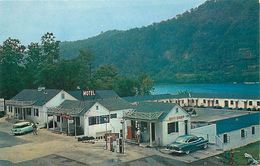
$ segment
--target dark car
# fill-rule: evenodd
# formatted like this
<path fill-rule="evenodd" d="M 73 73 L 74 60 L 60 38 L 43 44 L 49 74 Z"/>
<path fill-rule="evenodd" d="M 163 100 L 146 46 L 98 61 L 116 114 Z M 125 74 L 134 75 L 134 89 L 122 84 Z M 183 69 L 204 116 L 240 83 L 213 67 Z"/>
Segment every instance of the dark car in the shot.
<path fill-rule="evenodd" d="M 208 146 L 208 140 L 206 140 L 202 137 L 198 137 L 193 135 L 184 135 L 179 137 L 178 137 L 175 142 L 171 143 L 172 144 L 167 145 L 166 149 L 171 152 L 181 154 L 189 154 L 190 152 L 202 149 L 206 149 Z"/>

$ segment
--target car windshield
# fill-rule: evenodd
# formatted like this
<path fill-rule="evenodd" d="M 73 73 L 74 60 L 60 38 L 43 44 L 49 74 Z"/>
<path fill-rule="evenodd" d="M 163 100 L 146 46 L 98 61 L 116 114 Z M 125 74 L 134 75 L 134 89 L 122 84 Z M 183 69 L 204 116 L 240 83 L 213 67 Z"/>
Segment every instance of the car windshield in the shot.
<path fill-rule="evenodd" d="M 27 124 L 19 125 L 14 125 L 13 128 L 23 128 L 31 125 L 28 123 Z"/>
<path fill-rule="evenodd" d="M 184 137 L 181 137 L 177 138 L 175 142 L 181 143 L 185 143 L 187 140 L 188 139 Z"/>

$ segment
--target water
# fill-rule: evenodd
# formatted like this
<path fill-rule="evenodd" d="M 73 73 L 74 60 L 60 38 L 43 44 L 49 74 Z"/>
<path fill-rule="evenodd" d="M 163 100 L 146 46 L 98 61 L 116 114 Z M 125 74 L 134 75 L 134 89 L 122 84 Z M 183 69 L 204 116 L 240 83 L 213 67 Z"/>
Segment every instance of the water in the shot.
<path fill-rule="evenodd" d="M 185 90 L 195 93 L 214 93 L 223 94 L 225 93 L 234 94 L 244 95 L 242 94 L 249 95 L 256 95 L 260 96 L 260 84 L 233 84 L 229 83 L 231 84 L 156 84 L 154 87 L 154 92 L 153 90 L 152 94 L 164 94 L 168 93 L 173 94 L 177 93 L 179 91 L 187 91 Z"/>

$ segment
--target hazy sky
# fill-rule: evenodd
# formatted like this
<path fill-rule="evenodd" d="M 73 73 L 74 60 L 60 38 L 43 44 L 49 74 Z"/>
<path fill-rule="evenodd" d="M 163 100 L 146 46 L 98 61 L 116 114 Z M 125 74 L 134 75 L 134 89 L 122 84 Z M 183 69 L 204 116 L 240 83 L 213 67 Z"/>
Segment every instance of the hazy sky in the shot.
<path fill-rule="evenodd" d="M 74 1 L 55 1 L 51 0 L 45 1 L 33 0 L 29 1 L 15 0 L 0 1 L 0 40 L 1 44 L 7 37 L 18 38 L 23 44 L 27 44 L 31 42 L 38 42 L 43 34 L 47 32 L 53 32 L 58 40 L 65 41 L 85 39 L 98 34 L 102 31 L 113 30 L 113 29 L 124 30 L 136 27 L 145 26 L 155 22 L 159 22 L 173 17 L 178 14 L 202 4 L 206 0 L 96 0 Z"/>

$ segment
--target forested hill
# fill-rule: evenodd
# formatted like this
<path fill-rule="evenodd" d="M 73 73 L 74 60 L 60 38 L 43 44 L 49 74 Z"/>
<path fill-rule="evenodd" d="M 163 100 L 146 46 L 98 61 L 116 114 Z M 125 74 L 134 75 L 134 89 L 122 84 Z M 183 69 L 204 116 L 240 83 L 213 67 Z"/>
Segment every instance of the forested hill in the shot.
<path fill-rule="evenodd" d="M 90 49 L 95 55 L 95 65 L 102 64 L 112 64 L 119 68 L 121 73 L 129 75 L 135 75 L 141 73 L 149 73 L 156 81 L 163 82 L 189 82 L 193 83 L 198 82 L 233 82 L 258 81 L 259 60 L 259 5 L 258 0 L 211 0 L 206 2 L 197 8 L 193 9 L 168 20 L 145 27 L 132 29 L 125 31 L 109 31 L 89 39 L 72 42 L 61 42 L 61 56 L 68 58 L 74 57 L 78 55 L 80 49 Z M 79 27 L 83 29 L 87 31 L 87 27 Z"/>

